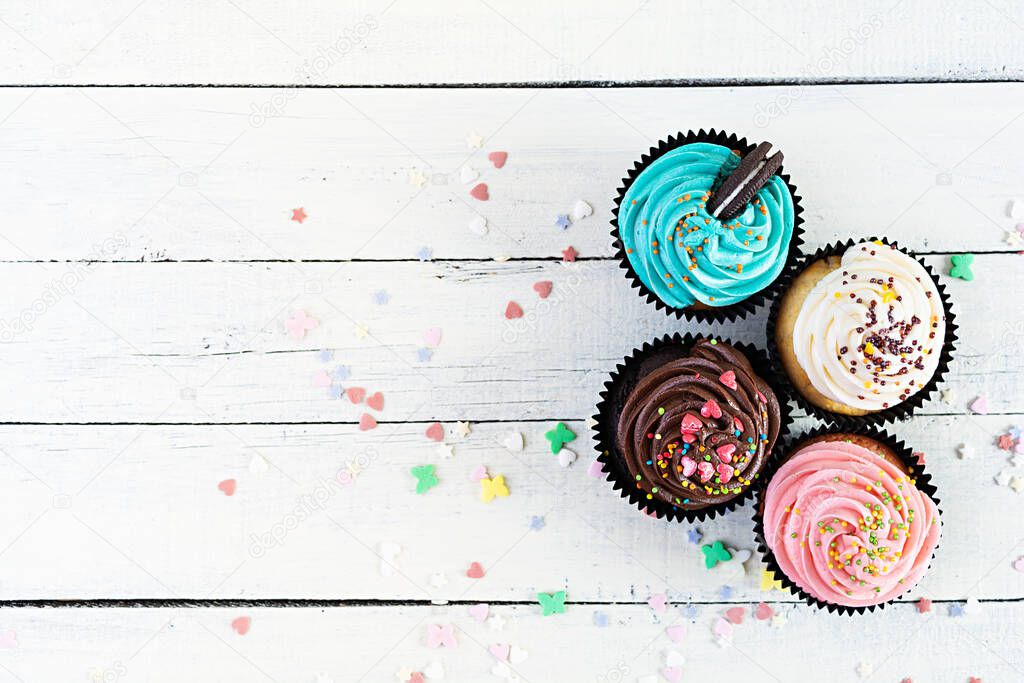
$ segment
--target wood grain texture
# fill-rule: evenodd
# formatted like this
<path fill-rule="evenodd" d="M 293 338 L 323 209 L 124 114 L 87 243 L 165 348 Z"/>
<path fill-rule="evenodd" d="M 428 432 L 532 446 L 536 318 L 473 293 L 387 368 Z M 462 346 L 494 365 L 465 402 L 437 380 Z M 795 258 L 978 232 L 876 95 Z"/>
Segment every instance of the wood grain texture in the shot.
<path fill-rule="evenodd" d="M 753 139 L 768 139 L 786 153 L 786 167 L 803 198 L 809 247 L 858 234 L 885 234 L 918 251 L 1018 251 L 1003 239 L 1014 223 L 1005 213 L 1024 173 L 1024 84 L 959 85 L 841 86 L 681 89 L 311 91 L 178 89 L 166 90 L 113 89 L 0 90 L 0 191 L 8 199 L 0 259 L 195 260 L 415 259 L 422 246 L 432 248 L 435 258 L 559 257 L 570 243 L 585 257 L 609 255 L 611 208 L 625 171 L 656 142 L 682 129 L 718 126 Z M 563 232 L 554 225 L 558 214 L 570 212 L 578 198 L 590 202 L 595 212 Z M 474 182 L 487 182 L 491 199 L 483 203 L 468 196 Z M 509 162 L 499 171 L 486 158 L 494 150 L 509 151 Z M 488 220 L 489 234 L 478 237 L 467 226 L 477 216 Z M 482 149 L 468 148 L 465 138 L 475 131 L 485 138 Z M 301 225 L 288 219 L 299 205 L 310 215 Z M 464 166 L 480 175 L 472 184 L 459 180 Z M 423 174 L 422 188 L 410 183 L 413 172 Z"/>
<path fill-rule="evenodd" d="M 0 538 L 0 599 L 164 598 L 169 599 L 340 599 L 530 601 L 536 591 L 568 590 L 574 602 L 645 602 L 652 594 L 666 592 L 673 601 L 743 602 L 760 599 L 760 562 L 752 558 L 745 573 L 729 566 L 707 572 L 698 545 L 688 542 L 689 525 L 655 520 L 630 507 L 608 483 L 586 473 L 594 454 L 590 433 L 582 421 L 568 424 L 579 436 L 570 446 L 580 457 L 570 468 L 560 468 L 543 437 L 550 423 L 475 424 L 465 440 L 449 434 L 455 457 L 445 459 L 424 435 L 425 425 L 388 425 L 366 434 L 351 426 L 132 426 L 4 427 L 0 432 L 4 530 Z M 931 571 L 913 594 L 944 600 L 1024 598 L 1024 578 L 1010 566 L 1024 550 L 1024 520 L 1004 512 L 1020 504 L 1018 495 L 992 480 L 1004 468 L 1020 474 L 995 447 L 991 436 L 1006 429 L 1007 419 L 1000 416 L 918 418 L 892 430 L 916 450 L 925 451 L 941 500 L 944 536 Z M 708 541 L 721 540 L 733 548 L 755 549 L 749 505 L 722 518 L 697 525 Z M 471 473 L 481 465 L 507 479 L 511 496 L 484 505 Z M 416 496 L 411 467 L 434 463 L 441 485 Z M 396 573 L 381 573 L 380 544 L 385 541 L 401 544 Z M 527 448 L 516 454 L 497 444 L 500 436 L 511 429 L 523 433 Z M 968 461 L 955 456 L 961 441 L 973 444 L 977 455 Z M 464 571 L 476 560 L 487 572 L 480 581 L 467 578 Z M 227 498 L 216 485 L 229 477 L 237 482 L 236 494 Z M 353 481 L 337 478 L 354 464 L 362 469 Z M 532 516 L 544 516 L 543 529 L 530 529 Z M 435 586 L 432 575 L 443 574 L 448 584 Z M 770 599 L 794 601 L 788 594 L 770 593 Z"/>
<path fill-rule="evenodd" d="M 872 667 L 873 679 L 896 682 L 906 677 L 938 683 L 961 683 L 980 672 L 993 681 L 1019 680 L 1024 664 L 1014 631 L 1005 625 L 1016 616 L 1014 605 L 984 604 L 976 614 L 951 619 L 944 615 L 948 606 L 935 604 L 933 614 L 921 615 L 911 606 L 901 606 L 866 620 L 838 619 L 816 611 L 780 607 L 788 622 L 780 629 L 748 617 L 735 631 L 732 646 L 721 650 L 714 642 L 709 625 L 725 611 L 719 606 L 697 606 L 696 616 L 687 619 L 677 605 L 658 618 L 645 606 L 592 607 L 571 605 L 565 615 L 538 617 L 536 606 L 492 608 L 507 622 L 504 630 L 494 631 L 467 616 L 465 607 L 369 607 L 334 609 L 205 609 L 5 610 L 4 626 L 16 632 L 19 650 L 4 652 L 0 680 L 107 680 L 101 676 L 157 682 L 186 680 L 356 683 L 360 681 L 396 681 L 398 670 L 417 670 L 439 661 L 449 681 L 500 680 L 489 673 L 497 661 L 487 650 L 493 644 L 516 644 L 528 657 L 514 665 L 514 672 L 526 683 L 549 681 L 636 681 L 659 673 L 670 650 L 685 656 L 684 680 L 711 680 L 722 677 L 723 661 L 727 661 L 731 678 L 790 683 L 820 682 L 821 652 L 830 651 L 828 680 L 845 683 L 861 681 L 856 670 L 862 662 Z M 424 645 L 428 624 L 453 624 L 458 645 L 454 650 L 429 649 Z M 678 647 L 664 634 L 666 625 L 684 625 L 686 638 Z M 229 623 L 240 616 L 250 616 L 252 629 L 243 637 L 233 632 Z M 608 615 L 608 627 L 594 626 L 595 613 Z M 878 630 L 882 625 L 892 636 L 880 639 Z M 864 641 L 866 628 L 871 632 L 871 646 Z M 814 643 L 805 647 L 792 647 L 793 643 Z"/>
<path fill-rule="evenodd" d="M 643 342 L 676 330 L 708 330 L 764 346 L 764 311 L 726 328 L 689 325 L 654 309 L 631 290 L 617 263 L 599 260 L 570 265 L 548 261 L 436 263 L 249 264 L 6 264 L 0 274 L 6 296 L 0 305 L 6 379 L 15 390 L 2 397 L 5 422 L 357 422 L 362 410 L 329 398 L 326 389 L 312 385 L 315 373 L 346 365 L 352 376 L 340 384 L 384 392 L 387 405 L 380 419 L 393 422 L 435 420 L 582 419 L 592 414 L 597 394 L 615 364 Z M 1022 310 L 1006 308 L 993 292 L 1020 292 L 1024 286 L 1018 254 L 978 255 L 974 283 L 946 279 L 962 330 L 960 348 L 948 378 L 958 397 L 950 404 L 932 400 L 921 409 L 922 414 L 963 413 L 976 394 L 987 393 L 991 412 L 1024 412 L 1024 396 L 1018 389 L 1024 367 L 1017 349 L 1024 332 Z M 298 310 L 306 310 L 321 323 L 301 341 L 287 336 L 283 323 Z M 442 343 L 428 362 L 418 360 L 426 330 L 442 327 Z M 519 301 L 526 313 L 518 320 L 507 321 L 503 313 L 509 300 Z M 541 279 L 555 283 L 551 297 L 541 301 L 531 287 Z M 948 256 L 924 259 L 941 273 L 948 269 Z M 386 305 L 375 304 L 374 293 L 383 288 L 392 297 Z M 336 359 L 326 365 L 319 360 L 321 349 L 334 349 Z M 69 271 L 74 276 L 62 296 L 60 286 Z"/>
<path fill-rule="evenodd" d="M 61 13 L 50 13 L 29 3 L 17 3 L 3 12 L 0 83 L 315 83 L 330 84 L 485 83 L 531 81 L 680 79 L 686 81 L 808 79 L 1009 79 L 1021 77 L 1022 49 L 1014 26 L 1024 24 L 1022 9 L 1005 0 L 966 3 L 920 0 L 803 6 L 782 1 L 721 3 L 708 0 L 680 3 L 639 1 L 584 3 L 577 0 L 563 3 L 456 0 L 424 3 L 390 0 L 295 5 L 281 0 L 211 3 L 186 7 L 166 0 L 101 2 L 92 0 Z"/>

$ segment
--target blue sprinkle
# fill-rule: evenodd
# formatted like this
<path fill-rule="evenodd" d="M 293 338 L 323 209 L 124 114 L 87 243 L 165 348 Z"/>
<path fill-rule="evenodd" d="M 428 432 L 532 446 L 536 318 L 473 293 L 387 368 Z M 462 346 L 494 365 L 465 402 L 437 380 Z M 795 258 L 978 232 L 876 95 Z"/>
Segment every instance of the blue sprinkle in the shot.
<path fill-rule="evenodd" d="M 330 397 L 335 399 L 339 399 L 343 396 L 344 392 L 344 387 L 339 384 L 332 384 L 328 389 L 328 393 Z"/>
<path fill-rule="evenodd" d="M 433 351 L 429 348 L 425 347 L 417 348 L 417 359 L 421 362 L 428 362 L 432 357 Z"/>
<path fill-rule="evenodd" d="M 373 294 L 374 302 L 378 305 L 385 305 L 389 302 L 390 296 L 387 291 L 383 290 L 379 290 Z"/>
<path fill-rule="evenodd" d="M 541 530 L 545 525 L 545 520 L 543 516 L 532 516 L 530 523 L 530 529 L 537 531 Z"/>
<path fill-rule="evenodd" d="M 320 351 L 319 358 L 321 363 L 328 363 L 332 361 L 334 356 L 334 350 L 325 349 Z"/>
<path fill-rule="evenodd" d="M 719 590 L 719 594 L 722 600 L 728 600 L 732 598 L 733 592 L 733 588 L 727 585 L 723 585 Z"/>
<path fill-rule="evenodd" d="M 964 603 L 954 603 L 949 606 L 948 613 L 950 617 L 960 617 L 964 615 Z"/>
<path fill-rule="evenodd" d="M 693 544 L 699 544 L 703 537 L 702 533 L 696 528 L 692 528 L 687 531 L 688 537 L 688 541 Z"/>
<path fill-rule="evenodd" d="M 416 257 L 422 262 L 431 260 L 432 256 L 432 248 L 424 246 L 416 253 Z"/>
<path fill-rule="evenodd" d="M 597 611 L 593 615 L 593 621 L 594 625 L 600 628 L 605 628 L 608 624 L 608 617 L 605 613 Z"/>
<path fill-rule="evenodd" d="M 688 604 L 683 610 L 684 615 L 688 618 L 695 618 L 698 614 L 698 608 L 694 605 Z"/>
<path fill-rule="evenodd" d="M 567 229 L 571 225 L 571 220 L 567 214 L 562 214 L 557 217 L 555 224 L 558 227 L 563 230 Z"/>
<path fill-rule="evenodd" d="M 332 378 L 337 381 L 345 381 L 349 378 L 350 374 L 350 367 L 342 365 L 335 368 L 332 374 Z"/>

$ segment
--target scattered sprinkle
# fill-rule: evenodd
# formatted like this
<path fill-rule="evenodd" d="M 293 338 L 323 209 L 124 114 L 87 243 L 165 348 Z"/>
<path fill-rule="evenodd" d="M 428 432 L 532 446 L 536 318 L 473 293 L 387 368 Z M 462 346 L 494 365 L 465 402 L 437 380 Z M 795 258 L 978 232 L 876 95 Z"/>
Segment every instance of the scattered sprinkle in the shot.
<path fill-rule="evenodd" d="M 496 169 L 501 169 L 505 164 L 508 157 L 508 153 L 504 151 L 493 151 L 488 154 L 488 159 Z"/>
<path fill-rule="evenodd" d="M 293 317 L 285 321 L 285 328 L 292 338 L 297 339 L 303 339 L 307 332 L 319 327 L 319 321 L 311 317 L 304 310 L 300 310 L 295 313 Z"/>
<path fill-rule="evenodd" d="M 545 524 L 545 516 L 532 516 L 529 525 L 530 529 L 535 531 L 539 531 L 544 528 Z"/>
<path fill-rule="evenodd" d="M 571 224 L 570 217 L 566 214 L 559 214 L 556 219 L 555 226 L 565 231 Z"/>
<path fill-rule="evenodd" d="M 964 607 L 962 603 L 953 603 L 949 605 L 948 612 L 949 617 L 960 617 L 964 615 Z"/>
<path fill-rule="evenodd" d="M 488 503 L 492 501 L 495 497 L 508 497 L 510 493 L 504 479 L 504 475 L 496 475 L 490 478 L 480 479 L 481 489 L 480 497 L 483 502 Z"/>
<path fill-rule="evenodd" d="M 588 474 L 595 478 L 604 478 L 605 471 L 603 463 L 598 460 L 593 460 L 588 468 Z"/>
<path fill-rule="evenodd" d="M 766 603 L 762 602 L 756 606 L 754 613 L 755 618 L 760 621 L 765 621 L 773 618 L 775 615 L 774 609 Z"/>
<path fill-rule="evenodd" d="M 328 363 L 332 361 L 334 357 L 334 351 L 329 349 L 324 349 L 320 351 L 319 356 L 320 362 L 324 363 Z"/>
<path fill-rule="evenodd" d="M 464 439 L 470 435 L 471 431 L 471 424 L 467 421 L 456 421 L 455 434 Z"/>
<path fill-rule="evenodd" d="M 668 627 L 665 630 L 667 637 L 678 645 L 682 643 L 685 637 L 685 626 L 676 624 Z"/>
<path fill-rule="evenodd" d="M 385 290 L 377 290 L 373 295 L 373 300 L 375 304 L 381 306 L 389 304 L 390 297 L 389 293 Z"/>
<path fill-rule="evenodd" d="M 489 191 L 487 183 L 478 183 L 469 192 L 470 196 L 480 201 L 485 201 L 489 200 Z"/>
<path fill-rule="evenodd" d="M 667 595 L 663 593 L 659 593 L 651 596 L 647 602 L 648 606 L 657 614 L 664 614 L 667 610 Z"/>
<path fill-rule="evenodd" d="M 563 590 L 551 594 L 545 593 L 537 593 L 537 598 L 542 610 L 542 616 L 547 616 L 565 613 L 566 609 L 564 604 L 567 593 Z"/>
<path fill-rule="evenodd" d="M 725 614 L 730 623 L 737 625 L 741 625 L 744 619 L 746 612 L 745 608 L 737 606 L 727 610 Z"/>
<path fill-rule="evenodd" d="M 563 258 L 563 262 L 575 262 L 578 255 L 578 253 L 571 245 L 562 251 Z"/>
<path fill-rule="evenodd" d="M 436 448 L 438 457 L 442 459 L 451 459 L 454 455 L 454 446 L 450 444 L 444 443 L 439 443 Z"/>
<path fill-rule="evenodd" d="M 417 348 L 417 360 L 420 362 L 427 362 L 431 360 L 433 354 L 433 350 L 429 348 L 425 347 Z"/>
<path fill-rule="evenodd" d="M 724 601 L 730 600 L 733 596 L 733 590 L 732 586 L 726 585 L 722 585 L 719 590 L 719 594 L 720 598 Z"/>
<path fill-rule="evenodd" d="M 409 182 L 417 188 L 421 188 L 427 183 L 427 179 L 423 172 L 418 169 L 412 169 L 409 174 Z"/>
<path fill-rule="evenodd" d="M 467 165 L 462 167 L 460 170 L 460 181 L 464 184 L 468 184 L 479 178 L 479 173 L 471 167 Z"/>
<path fill-rule="evenodd" d="M 474 131 L 472 131 L 465 139 L 466 143 L 469 148 L 474 148 L 479 149 L 483 144 L 484 138 Z"/>
<path fill-rule="evenodd" d="M 558 422 L 554 428 L 545 433 L 545 438 L 549 441 L 551 452 L 557 454 L 563 447 L 567 443 L 574 441 L 577 435 L 569 429 L 563 422 Z"/>
<path fill-rule="evenodd" d="M 416 257 L 419 261 L 423 262 L 430 261 L 433 255 L 433 249 L 427 246 L 422 246 L 416 253 Z"/>
<path fill-rule="evenodd" d="M 470 616 L 474 619 L 481 623 L 485 621 L 489 612 L 489 605 L 485 603 L 481 603 L 470 606 L 468 610 Z"/>
<path fill-rule="evenodd" d="M 457 647 L 457 643 L 454 633 L 454 626 L 451 624 L 429 624 L 427 628 L 427 646 L 431 648 L 441 648 L 439 647 L 453 648 Z"/>
<path fill-rule="evenodd" d="M 541 299 L 547 299 L 550 295 L 554 284 L 550 281 L 544 280 L 546 281 L 539 281 L 533 284 L 533 289 Z"/>
<path fill-rule="evenodd" d="M 858 665 L 856 670 L 859 676 L 865 679 L 869 677 L 873 674 L 873 665 L 865 661 L 861 661 Z"/>
<path fill-rule="evenodd" d="M 478 236 L 485 236 L 489 230 L 486 218 L 482 216 L 477 215 L 469 221 L 468 228 L 471 233 Z"/>
<path fill-rule="evenodd" d="M 952 388 L 948 388 L 941 391 L 941 400 L 945 403 L 951 405 L 954 403 L 956 395 L 954 390 Z"/>
<path fill-rule="evenodd" d="M 593 615 L 593 624 L 599 628 L 605 628 L 608 624 L 608 616 L 603 612 L 599 611 L 595 611 Z"/>
<path fill-rule="evenodd" d="M 482 567 L 479 562 L 474 561 L 470 565 L 466 572 L 466 577 L 473 579 L 479 579 L 484 577 L 485 573 Z"/>
<path fill-rule="evenodd" d="M 593 214 L 593 209 L 591 205 L 580 198 L 575 204 L 573 208 L 572 215 L 575 220 L 581 220 Z"/>
<path fill-rule="evenodd" d="M 504 315 L 508 320 L 521 318 L 523 315 L 523 310 L 519 304 L 514 301 L 509 301 L 506 307 Z"/>
<path fill-rule="evenodd" d="M 688 540 L 691 544 L 700 544 L 703 537 L 703 535 L 701 531 L 695 527 L 691 527 L 687 532 Z"/>
<path fill-rule="evenodd" d="M 510 451 L 517 452 L 522 451 L 524 447 L 524 442 L 523 435 L 517 431 L 511 431 L 497 435 L 497 443 Z"/>
<path fill-rule="evenodd" d="M 701 546 L 701 550 L 704 556 L 705 568 L 711 569 L 721 562 L 725 562 L 731 559 L 732 555 L 724 546 L 721 541 L 715 541 L 714 544 Z"/>
<path fill-rule="evenodd" d="M 445 435 L 444 428 L 442 424 L 438 422 L 435 422 L 428 426 L 425 432 L 426 437 L 432 441 L 439 442 L 443 440 Z"/>
<path fill-rule="evenodd" d="M 416 494 L 423 494 L 439 484 L 439 480 L 435 472 L 435 466 L 431 464 L 412 467 L 411 474 L 417 479 L 416 490 Z"/>
<path fill-rule="evenodd" d="M 762 569 L 760 584 L 760 590 L 763 592 L 768 592 L 774 590 L 784 591 L 784 587 L 781 580 L 777 580 L 772 572 L 766 569 Z"/>
<path fill-rule="evenodd" d="M 237 483 L 235 479 L 231 478 L 232 479 L 226 479 L 218 483 L 217 487 L 224 495 L 229 497 L 233 496 L 236 491 Z"/>
<path fill-rule="evenodd" d="M 954 255 L 950 256 L 952 265 L 949 272 L 950 277 L 961 279 L 968 282 L 974 280 L 974 275 L 971 269 L 974 259 L 974 254 L 966 253 L 968 254 Z"/>
<path fill-rule="evenodd" d="M 989 410 L 988 400 L 986 395 L 982 394 L 973 400 L 969 405 L 969 409 L 976 414 L 987 414 Z"/>
<path fill-rule="evenodd" d="M 367 413 L 363 413 L 360 418 L 359 425 L 359 431 L 368 431 L 377 427 L 377 421 L 373 416 Z"/>
<path fill-rule="evenodd" d="M 577 454 L 573 451 L 567 448 L 562 448 L 557 455 L 557 460 L 560 466 L 564 468 L 568 467 L 574 463 L 577 458 Z"/>
<path fill-rule="evenodd" d="M 303 207 L 292 209 L 292 215 L 290 220 L 297 222 L 301 225 L 308 216 Z"/>
<path fill-rule="evenodd" d="M 916 604 L 918 612 L 922 614 L 930 613 L 932 609 L 932 600 L 925 598 L 920 598 Z"/>
<path fill-rule="evenodd" d="M 245 636 L 251 628 L 251 618 L 247 616 L 242 616 L 234 619 L 230 624 L 232 629 L 240 636 Z"/>

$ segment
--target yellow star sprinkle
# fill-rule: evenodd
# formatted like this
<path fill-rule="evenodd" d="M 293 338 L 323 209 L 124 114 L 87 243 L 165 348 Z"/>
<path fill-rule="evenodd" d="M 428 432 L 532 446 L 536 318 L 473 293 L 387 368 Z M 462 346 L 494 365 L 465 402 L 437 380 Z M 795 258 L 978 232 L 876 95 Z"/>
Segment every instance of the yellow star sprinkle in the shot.
<path fill-rule="evenodd" d="M 770 571 L 763 568 L 760 583 L 760 590 L 763 592 L 769 592 L 772 590 L 779 590 L 783 592 L 784 588 L 781 581 L 775 579 L 774 574 Z"/>

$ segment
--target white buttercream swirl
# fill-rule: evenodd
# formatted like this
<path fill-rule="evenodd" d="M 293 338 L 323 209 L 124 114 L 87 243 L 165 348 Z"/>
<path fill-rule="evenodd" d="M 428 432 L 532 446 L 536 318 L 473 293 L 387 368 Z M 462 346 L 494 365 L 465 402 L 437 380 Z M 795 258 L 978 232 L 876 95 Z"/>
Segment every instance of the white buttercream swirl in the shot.
<path fill-rule="evenodd" d="M 892 407 L 917 392 L 930 380 L 938 365 L 945 332 L 943 304 L 935 283 L 917 260 L 893 247 L 879 242 L 866 242 L 849 247 L 842 257 L 840 267 L 830 272 L 817 283 L 804 301 L 794 326 L 793 341 L 796 359 L 816 390 L 833 401 L 862 410 L 875 411 Z"/>

